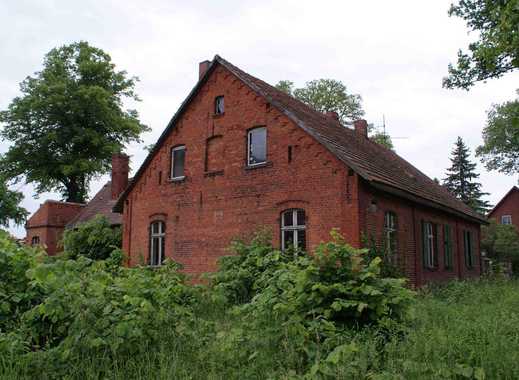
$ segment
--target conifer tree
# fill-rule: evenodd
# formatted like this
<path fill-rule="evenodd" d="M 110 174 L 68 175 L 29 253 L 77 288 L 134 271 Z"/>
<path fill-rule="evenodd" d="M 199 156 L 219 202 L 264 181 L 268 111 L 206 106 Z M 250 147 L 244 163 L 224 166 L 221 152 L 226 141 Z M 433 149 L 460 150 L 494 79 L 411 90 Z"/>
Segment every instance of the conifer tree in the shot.
<path fill-rule="evenodd" d="M 451 160 L 452 166 L 447 169 L 447 175 L 442 184 L 455 196 L 477 212 L 481 214 L 486 214 L 490 208 L 490 204 L 481 198 L 489 194 L 481 191 L 482 184 L 477 181 L 479 174 L 475 172 L 476 164 L 470 161 L 470 150 L 465 144 L 461 137 L 458 137 L 451 155 Z"/>

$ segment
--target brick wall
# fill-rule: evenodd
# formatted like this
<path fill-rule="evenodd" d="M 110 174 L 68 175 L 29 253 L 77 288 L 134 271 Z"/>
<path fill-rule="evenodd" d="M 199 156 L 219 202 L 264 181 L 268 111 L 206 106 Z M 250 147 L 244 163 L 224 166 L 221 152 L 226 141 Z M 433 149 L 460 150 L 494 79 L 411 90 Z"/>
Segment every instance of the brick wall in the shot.
<path fill-rule="evenodd" d="M 38 236 L 41 245 L 44 246 L 49 255 L 54 255 L 62 250 L 60 244 L 65 225 L 78 214 L 84 205 L 75 203 L 54 201 L 48 200 L 40 206 L 40 207 L 29 219 L 26 224 L 26 240 L 27 244 L 31 244 L 33 237 Z"/>
<path fill-rule="evenodd" d="M 154 220 L 160 219 L 166 221 L 166 256 L 184 264 L 186 272 L 195 274 L 215 270 L 218 257 L 229 253 L 226 249 L 233 238 L 245 236 L 263 227 L 272 231 L 274 246 L 280 246 L 280 214 L 284 209 L 303 208 L 307 216 L 307 245 L 311 249 L 320 242 L 328 239 L 331 228 L 339 228 L 353 243 L 358 245 L 358 225 L 356 215 L 356 176 L 319 144 L 223 68 L 218 66 L 179 121 L 173 132 L 151 162 L 129 196 L 124 208 L 124 231 L 123 248 L 129 253 L 131 265 L 147 260 L 149 251 L 149 224 Z M 246 132 L 254 126 L 267 126 L 267 166 L 252 169 L 246 168 Z M 186 145 L 185 180 L 180 182 L 169 182 L 170 148 L 180 144 Z M 225 115 L 213 116 L 215 96 L 225 96 Z"/>
<path fill-rule="evenodd" d="M 512 222 L 519 230 L 519 190 L 513 189 L 492 212 L 488 217 L 495 219 L 499 223 L 501 223 L 501 217 L 504 215 L 512 215 Z"/>
<path fill-rule="evenodd" d="M 382 246 L 384 227 L 384 215 L 386 211 L 393 211 L 397 217 L 398 233 L 397 242 L 397 260 L 402 269 L 413 285 L 418 287 L 428 282 L 440 282 L 458 278 L 466 278 L 479 276 L 481 272 L 480 267 L 481 263 L 479 243 L 480 239 L 480 224 L 472 223 L 437 210 L 421 206 L 373 189 L 362 183 L 360 194 L 361 215 L 363 215 L 362 230 L 368 236 L 374 236 L 377 243 Z M 426 269 L 423 262 L 422 231 L 422 221 L 431 222 L 438 226 L 438 266 L 434 269 Z M 447 224 L 451 226 L 453 237 L 453 266 L 450 270 L 445 268 L 444 232 L 442 227 Z M 474 237 L 475 246 L 473 251 L 474 265 L 469 269 L 465 263 L 463 241 L 463 230 L 470 230 Z"/>

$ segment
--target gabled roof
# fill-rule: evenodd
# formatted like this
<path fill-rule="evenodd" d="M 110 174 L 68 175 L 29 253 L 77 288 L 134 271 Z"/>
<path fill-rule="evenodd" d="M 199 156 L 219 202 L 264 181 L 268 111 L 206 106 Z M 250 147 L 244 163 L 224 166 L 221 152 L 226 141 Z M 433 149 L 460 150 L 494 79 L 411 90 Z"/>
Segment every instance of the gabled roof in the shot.
<path fill-rule="evenodd" d="M 354 131 L 341 125 L 335 120 L 319 112 L 302 102 L 259 79 L 248 74 L 217 55 L 216 55 L 206 72 L 193 89 L 175 114 L 127 188 L 118 200 L 114 210 L 121 213 L 124 200 L 140 177 L 151 160 L 173 128 L 194 96 L 205 82 L 217 65 L 222 65 L 256 93 L 267 101 L 326 148 L 341 161 L 351 168 L 370 184 L 387 192 L 392 192 L 401 197 L 449 212 L 474 221 L 486 223 L 485 219 L 463 203 L 455 198 L 443 187 L 436 183 L 405 160 L 392 151 L 374 142 L 359 135 Z"/>
<path fill-rule="evenodd" d="M 498 208 L 511 194 L 515 192 L 519 192 L 519 188 L 517 186 L 513 186 L 505 195 L 494 207 L 488 214 L 489 218 Z"/>
<path fill-rule="evenodd" d="M 111 181 L 108 181 L 98 192 L 86 206 L 67 224 L 66 228 L 73 228 L 79 224 L 89 221 L 98 215 L 106 216 L 111 225 L 118 225 L 122 224 L 122 216 L 120 213 L 116 213 L 112 210 L 116 203 L 116 200 L 112 199 L 111 186 Z"/>

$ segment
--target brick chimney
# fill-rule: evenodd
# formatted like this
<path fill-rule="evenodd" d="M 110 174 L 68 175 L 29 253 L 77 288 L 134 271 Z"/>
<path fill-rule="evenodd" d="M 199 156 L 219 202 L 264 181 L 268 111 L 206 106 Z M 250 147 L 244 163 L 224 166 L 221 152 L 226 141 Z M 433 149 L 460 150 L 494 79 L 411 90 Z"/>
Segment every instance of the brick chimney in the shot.
<path fill-rule="evenodd" d="M 211 63 L 209 60 L 205 60 L 205 61 L 199 63 L 199 79 L 201 79 L 204 75 L 208 69 Z"/>
<path fill-rule="evenodd" d="M 121 193 L 125 190 L 128 185 L 129 161 L 129 157 L 125 154 L 121 153 L 117 153 L 112 155 L 112 162 L 111 185 L 111 199 L 117 199 Z"/>
<path fill-rule="evenodd" d="M 366 120 L 362 119 L 354 121 L 354 129 L 356 133 L 360 136 L 365 137 L 363 138 L 368 138 L 368 125 Z"/>
<path fill-rule="evenodd" d="M 339 116 L 337 112 L 332 111 L 328 111 L 324 113 L 326 114 L 325 115 L 330 118 L 338 122 L 339 122 Z"/>

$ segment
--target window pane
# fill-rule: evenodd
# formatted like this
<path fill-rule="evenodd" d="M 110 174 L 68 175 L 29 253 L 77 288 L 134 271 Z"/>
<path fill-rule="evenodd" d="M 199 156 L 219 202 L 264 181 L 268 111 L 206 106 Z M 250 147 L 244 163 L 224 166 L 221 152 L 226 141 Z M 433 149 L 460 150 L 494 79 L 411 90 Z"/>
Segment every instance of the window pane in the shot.
<path fill-rule="evenodd" d="M 291 211 L 287 211 L 283 213 L 283 221 L 282 226 L 284 227 L 293 226 L 293 212 Z"/>
<path fill-rule="evenodd" d="M 284 240 L 284 246 L 281 248 L 286 249 L 293 247 L 294 245 L 294 231 L 282 231 Z"/>
<path fill-rule="evenodd" d="M 306 231 L 304 230 L 297 230 L 297 248 L 301 250 L 306 250 Z"/>
<path fill-rule="evenodd" d="M 222 96 L 217 96 L 215 100 L 215 113 L 218 114 L 223 114 L 224 112 L 224 97 Z"/>
<path fill-rule="evenodd" d="M 249 165 L 252 165 L 260 163 L 266 162 L 266 128 L 257 128 L 249 132 Z"/>
<path fill-rule="evenodd" d="M 165 257 L 165 239 L 166 238 L 162 237 L 160 239 L 160 263 L 161 265 L 164 261 Z"/>
<path fill-rule="evenodd" d="M 159 230 L 158 222 L 154 222 L 153 224 L 152 222 L 152 234 L 156 234 L 160 231 Z"/>
<path fill-rule="evenodd" d="M 305 224 L 305 214 L 304 210 L 297 210 L 297 225 L 300 226 L 304 226 Z"/>
<path fill-rule="evenodd" d="M 159 247 L 159 243 L 158 238 L 152 238 L 152 242 L 150 258 L 150 264 L 153 265 L 157 265 L 159 261 L 158 262 Z"/>
<path fill-rule="evenodd" d="M 181 148 L 183 149 L 177 149 L 173 150 L 173 173 L 172 177 L 175 178 L 184 176 L 184 169 L 185 153 L 185 149 Z"/>

